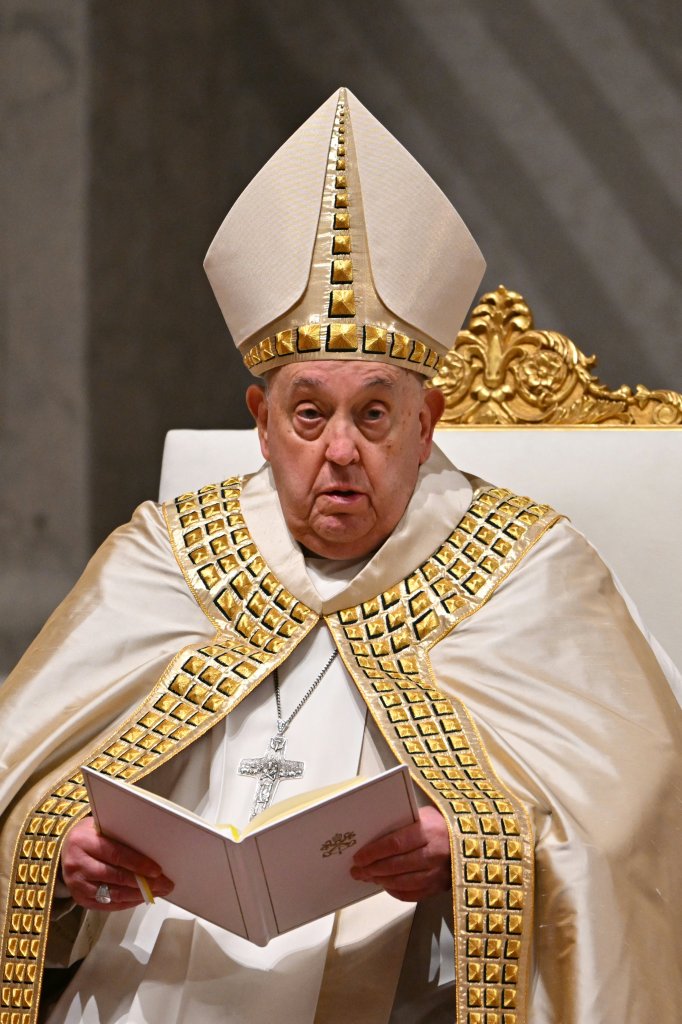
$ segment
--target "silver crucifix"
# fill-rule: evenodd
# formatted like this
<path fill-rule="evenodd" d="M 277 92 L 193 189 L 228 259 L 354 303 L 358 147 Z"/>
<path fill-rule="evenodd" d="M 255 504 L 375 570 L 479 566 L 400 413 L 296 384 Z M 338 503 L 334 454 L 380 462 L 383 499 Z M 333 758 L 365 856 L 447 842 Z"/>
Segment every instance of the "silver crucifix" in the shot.
<path fill-rule="evenodd" d="M 245 758 L 241 760 L 238 770 L 239 775 L 258 777 L 258 784 L 250 817 L 251 819 L 270 806 L 280 780 L 301 778 L 304 771 L 304 761 L 285 760 L 284 755 L 286 740 L 283 735 L 279 734 L 270 739 L 270 750 L 261 758 Z"/>

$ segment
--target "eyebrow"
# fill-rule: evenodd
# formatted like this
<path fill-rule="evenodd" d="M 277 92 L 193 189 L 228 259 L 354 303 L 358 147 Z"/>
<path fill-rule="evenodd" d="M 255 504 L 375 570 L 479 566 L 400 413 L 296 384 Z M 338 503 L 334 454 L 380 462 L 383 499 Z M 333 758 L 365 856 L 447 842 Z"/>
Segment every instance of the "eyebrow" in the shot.
<path fill-rule="evenodd" d="M 306 377 L 298 377 L 292 384 L 292 390 L 300 390 L 308 388 L 317 388 L 325 390 L 331 390 L 331 385 L 315 377 Z M 375 387 L 383 387 L 389 389 L 395 389 L 396 382 L 392 377 L 378 375 L 367 380 L 363 386 L 364 389 L 369 389 Z"/>

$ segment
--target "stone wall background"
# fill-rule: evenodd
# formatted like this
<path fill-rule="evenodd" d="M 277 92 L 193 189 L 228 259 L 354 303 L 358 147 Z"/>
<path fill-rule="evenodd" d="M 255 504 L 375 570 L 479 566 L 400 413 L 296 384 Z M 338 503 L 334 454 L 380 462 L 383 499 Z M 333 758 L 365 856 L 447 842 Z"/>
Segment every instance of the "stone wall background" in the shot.
<path fill-rule="evenodd" d="M 4 540 L 0 580 L 0 673 L 9 665 L 74 579 L 94 546 L 142 500 L 156 493 L 163 436 L 170 427 L 248 426 L 240 395 L 246 382 L 201 267 L 204 252 L 230 205 L 267 158 L 338 85 L 346 84 L 419 159 L 455 203 L 489 260 L 485 289 L 504 283 L 530 300 L 538 326 L 560 330 L 599 358 L 599 374 L 607 383 L 682 388 L 682 248 L 682 7 L 673 0 L 406 0 L 336 4 L 326 0 L 192 0 L 1 0 L 0 257 L 0 535 Z"/>
<path fill-rule="evenodd" d="M 86 3 L 81 0 L 0 0 L 0 539 L 0 679 L 78 575 L 92 547 L 90 458 L 92 421 L 87 371 L 90 341 L 87 312 L 92 283 L 87 261 L 90 151 L 88 126 L 90 62 Z"/>

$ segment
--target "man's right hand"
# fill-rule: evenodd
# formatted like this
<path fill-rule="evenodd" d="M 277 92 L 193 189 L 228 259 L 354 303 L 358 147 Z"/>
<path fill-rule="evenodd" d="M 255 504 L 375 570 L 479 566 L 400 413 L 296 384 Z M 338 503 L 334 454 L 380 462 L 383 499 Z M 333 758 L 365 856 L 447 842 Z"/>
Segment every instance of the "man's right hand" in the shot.
<path fill-rule="evenodd" d="M 61 869 L 62 879 L 75 902 L 86 909 L 113 911 L 132 908 L 142 903 L 143 898 L 134 875 L 143 875 L 147 880 L 154 896 L 165 897 L 173 890 L 173 883 L 164 876 L 158 864 L 129 847 L 99 835 L 96 830 L 93 819 L 89 817 L 74 826 L 64 841 L 61 857 Z M 106 904 L 98 903 L 95 898 L 98 887 L 105 882 L 109 887 L 112 902 Z"/>

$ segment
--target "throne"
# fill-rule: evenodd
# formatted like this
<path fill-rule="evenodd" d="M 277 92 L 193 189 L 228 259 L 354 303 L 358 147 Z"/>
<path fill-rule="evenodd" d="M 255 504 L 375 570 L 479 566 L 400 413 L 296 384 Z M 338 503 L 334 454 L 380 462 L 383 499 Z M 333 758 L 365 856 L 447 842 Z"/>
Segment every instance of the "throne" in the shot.
<path fill-rule="evenodd" d="M 600 553 L 618 578 L 644 631 L 655 638 L 676 665 L 682 667 L 682 632 L 679 628 L 680 597 L 677 584 L 682 574 L 682 546 L 675 534 L 682 507 L 682 395 L 672 391 L 623 386 L 611 391 L 592 374 L 597 359 L 585 356 L 571 340 L 555 332 L 535 329 L 530 307 L 521 296 L 502 287 L 481 297 L 431 386 L 442 388 L 447 403 L 436 434 L 436 442 L 459 468 L 556 508 L 568 516 Z M 196 431 L 175 429 L 166 436 L 159 497 L 162 501 L 225 476 L 253 471 L 262 461 L 255 430 Z"/>

